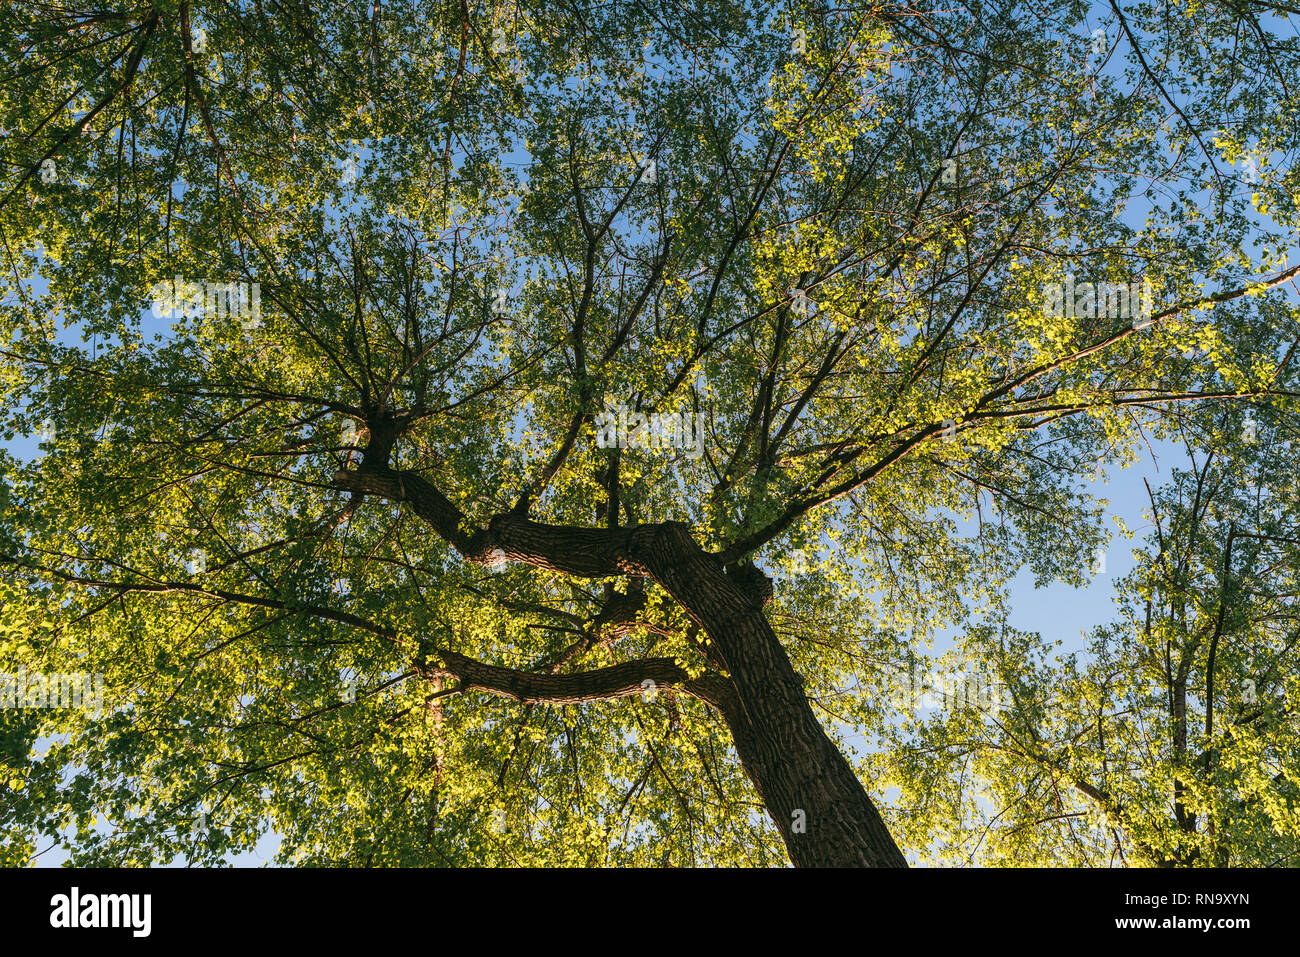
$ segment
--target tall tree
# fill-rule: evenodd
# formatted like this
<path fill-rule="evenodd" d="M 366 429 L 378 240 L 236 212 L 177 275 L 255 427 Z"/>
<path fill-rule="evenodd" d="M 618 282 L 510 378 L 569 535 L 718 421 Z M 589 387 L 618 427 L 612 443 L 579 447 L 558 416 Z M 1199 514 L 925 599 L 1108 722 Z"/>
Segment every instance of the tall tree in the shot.
<path fill-rule="evenodd" d="M 8 434 L 54 429 L 38 459 L 3 459 L 4 662 L 9 671 L 102 673 L 106 712 L 5 712 L 10 795 L 0 812 L 21 860 L 42 834 L 73 827 L 74 860 L 136 862 L 180 852 L 209 861 L 275 827 L 286 862 L 770 863 L 777 834 L 795 865 L 901 866 L 905 859 L 845 752 L 844 735 L 884 728 L 881 676 L 907 648 L 996 595 L 1005 574 L 1027 563 L 1042 577 L 1075 577 L 1097 539 L 1097 508 L 1077 485 L 1079 464 L 1136 442 L 1141 420 L 1180 403 L 1285 396 L 1297 315 L 1282 296 L 1297 215 L 1294 43 L 1252 5 L 1200 5 L 1195 21 L 1165 8 L 1113 6 L 1099 25 L 1073 4 L 944 10 L 872 5 L 775 11 L 760 3 L 368 3 L 350 8 L 253 1 L 206 9 L 163 0 L 95 14 L 17 2 L 2 14 L 5 79 L 0 101 Z M 968 542 L 949 515 L 994 496 L 1010 518 L 999 535 Z"/>

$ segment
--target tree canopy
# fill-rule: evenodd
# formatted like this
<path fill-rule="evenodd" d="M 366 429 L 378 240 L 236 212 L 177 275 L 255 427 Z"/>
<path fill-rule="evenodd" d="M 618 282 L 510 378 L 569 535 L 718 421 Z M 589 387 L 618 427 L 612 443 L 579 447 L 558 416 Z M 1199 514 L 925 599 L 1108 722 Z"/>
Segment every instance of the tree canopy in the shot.
<path fill-rule="evenodd" d="M 5 439 L 46 431 L 39 454 L 0 456 L 1 672 L 103 675 L 104 709 L 2 709 L 4 861 L 21 864 L 57 834 L 78 863 L 218 862 L 274 829 L 283 863 L 374 865 L 899 864 L 914 859 L 1149 864 L 1280 863 L 1295 854 L 1295 472 L 1291 450 L 1300 316 L 1289 292 L 1300 206 L 1297 10 L 1267 2 L 772 5 L 729 1 L 323 3 L 152 1 L 98 13 L 17 1 L 0 13 L 0 219 Z M 1096 463 L 1131 463 L 1149 437 L 1186 441 L 1192 466 L 1151 493 L 1152 536 L 1112 623 L 1074 656 L 1006 625 L 1007 584 L 1018 571 L 1081 584 L 1102 537 L 1102 507 L 1083 479 Z M 1003 711 L 964 707 L 918 725 L 896 703 L 897 672 L 945 629 L 1013 692 Z"/>

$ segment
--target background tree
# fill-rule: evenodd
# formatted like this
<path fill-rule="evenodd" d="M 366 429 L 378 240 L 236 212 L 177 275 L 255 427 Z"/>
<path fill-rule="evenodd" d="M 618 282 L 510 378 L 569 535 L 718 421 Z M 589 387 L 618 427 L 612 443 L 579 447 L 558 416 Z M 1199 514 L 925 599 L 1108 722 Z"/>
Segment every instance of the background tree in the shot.
<path fill-rule="evenodd" d="M 1100 34 L 1076 5 L 942 11 L 897 7 L 771 10 L 760 4 L 367 4 L 349 12 L 303 4 L 158 2 L 95 15 L 18 3 L 3 14 L 3 121 L 4 380 L 10 435 L 51 421 L 56 435 L 35 462 L 5 456 L 0 543 L 6 569 L 5 666 L 104 673 L 110 713 L 6 712 L 9 853 L 23 860 L 40 834 L 73 827 L 74 861 L 136 863 L 181 852 L 208 862 L 276 828 L 285 861 L 367 863 L 771 863 L 777 834 L 794 864 L 902 865 L 904 859 L 843 748 L 843 734 L 885 728 L 884 676 L 908 649 L 993 599 L 1016 568 L 1077 581 L 1098 538 L 1098 507 L 1076 486 L 1080 464 L 1132 448 L 1142 420 L 1185 401 L 1285 396 L 1296 315 L 1279 293 L 1296 224 L 1294 44 L 1252 7 L 1203 6 L 1195 20 L 1152 7 L 1111 8 Z M 701 449 L 600 448 L 593 427 L 606 404 L 705 417 Z M 171 277 L 260 286 L 259 325 L 213 314 L 152 322 L 150 290 Z M 1052 286 L 1149 282 L 1151 316 L 1051 309 Z M 953 518 L 993 496 L 1008 519 L 993 535 L 967 541 Z M 1252 184 L 1230 164 L 1249 156 Z"/>
<path fill-rule="evenodd" d="M 1169 485 L 1151 492 L 1151 527 L 1134 570 L 1117 583 L 1118 621 L 1093 629 L 1086 653 L 1061 654 L 1039 635 L 987 628 L 967 642 L 978 667 L 997 669 L 1006 681 L 1005 709 L 989 722 L 960 706 L 898 728 L 900 741 L 881 751 L 886 777 L 899 783 L 913 841 L 936 844 L 951 859 L 985 863 L 1176 866 L 1276 866 L 1293 864 L 1299 850 L 1300 748 L 1295 719 L 1300 562 L 1294 420 L 1253 410 L 1168 423 L 1187 445 L 1189 466 L 1174 472 Z"/>

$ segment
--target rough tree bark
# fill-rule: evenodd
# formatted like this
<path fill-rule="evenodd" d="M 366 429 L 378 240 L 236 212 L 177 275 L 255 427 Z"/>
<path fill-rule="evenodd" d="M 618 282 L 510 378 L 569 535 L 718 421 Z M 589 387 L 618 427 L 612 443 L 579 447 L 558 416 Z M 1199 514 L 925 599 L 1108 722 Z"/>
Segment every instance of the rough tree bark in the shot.
<path fill-rule="evenodd" d="M 637 693 L 644 678 L 679 685 L 718 710 L 728 725 L 740 760 L 783 838 L 795 866 L 906 867 L 905 859 L 851 767 L 816 719 L 799 678 L 763 611 L 765 578 L 753 568 L 724 567 L 719 559 L 700 548 L 684 525 L 675 522 L 606 529 L 544 525 L 517 514 L 498 515 L 483 529 L 468 528 L 458 508 L 421 476 L 368 463 L 357 470 L 337 473 L 336 487 L 406 503 L 468 560 L 483 564 L 509 560 L 579 577 L 602 578 L 637 574 L 653 579 L 672 595 L 710 638 L 730 688 L 706 681 L 689 682 L 670 661 L 645 662 L 644 676 L 629 664 L 584 676 L 582 686 L 560 683 L 551 688 L 544 683 L 568 676 L 523 676 L 492 673 L 492 669 L 447 655 L 436 670 L 522 700 L 559 694 L 587 699 Z"/>

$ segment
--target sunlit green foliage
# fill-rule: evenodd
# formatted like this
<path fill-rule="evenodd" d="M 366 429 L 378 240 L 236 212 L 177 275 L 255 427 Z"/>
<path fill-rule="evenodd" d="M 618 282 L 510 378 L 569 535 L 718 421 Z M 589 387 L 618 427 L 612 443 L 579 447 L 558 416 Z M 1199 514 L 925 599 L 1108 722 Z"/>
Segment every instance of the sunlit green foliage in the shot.
<path fill-rule="evenodd" d="M 274 829 L 286 864 L 777 865 L 785 854 L 718 715 L 677 689 L 571 705 L 523 703 L 431 678 L 412 663 L 442 650 L 522 672 L 573 674 L 649 657 L 674 659 L 691 675 L 718 671 L 688 613 L 654 582 L 585 580 L 515 563 L 497 572 L 462 557 L 403 504 L 345 493 L 334 482 L 380 425 L 397 429 L 392 463 L 423 475 L 479 526 L 523 503 L 534 520 L 583 529 L 677 520 L 728 563 L 754 560 L 777 581 L 768 615 L 832 733 L 885 741 L 860 770 L 874 794 L 901 787 L 894 836 L 921 857 L 1031 863 L 1159 860 L 1261 862 L 1294 838 L 1293 747 L 1280 724 L 1227 709 L 1211 740 L 1137 751 L 1138 739 L 1166 741 L 1157 652 L 1218 612 L 1214 557 L 1228 531 L 1167 533 L 1199 556 L 1170 593 L 1149 563 L 1127 585 L 1126 614 L 1084 655 L 1053 663 L 1040 639 L 992 627 L 1015 571 L 1080 583 L 1102 532 L 1080 474 L 1095 461 L 1132 459 L 1144 424 L 1196 398 L 1289 407 L 1297 314 L 1283 287 L 1300 217 L 1295 40 L 1286 27 L 1229 4 L 1126 7 L 1108 18 L 1101 53 L 1082 7 L 778 9 L 762 2 L 226 4 L 209 8 L 161 0 L 94 15 L 18 1 L 0 11 L 0 274 L 5 438 L 55 429 L 36 455 L 9 451 L 0 459 L 1 669 L 104 674 L 106 711 L 4 710 L 3 862 L 22 863 L 65 828 L 75 863 L 217 862 Z M 967 710 L 923 729 L 903 724 L 887 693 L 894 671 L 951 625 L 1023 695 L 1002 728 Z M 591 421 L 608 404 L 705 415 L 704 451 L 597 448 Z M 1068 276 L 1094 283 L 1150 282 L 1157 321 L 1050 315 L 1043 288 Z M 150 289 L 177 276 L 196 282 L 259 284 L 260 325 L 229 316 L 153 317 Z M 1276 709 L 1296 679 L 1263 595 L 1232 603 L 1258 648 L 1260 707 Z M 1109 786 L 1119 822 L 1033 824 L 1053 811 L 1043 761 Z M 978 746 L 973 770 L 995 803 L 1016 805 L 1016 826 L 982 834 L 958 745 L 1039 735 L 1042 754 Z M 1169 827 L 1173 779 L 1217 836 Z M 617 593 L 646 597 L 633 628 L 592 624 Z M 1124 707 L 1135 716 L 1098 733 L 1130 754 L 1123 768 L 1086 729 Z M 1224 687 L 1242 677 L 1247 645 L 1219 648 Z M 1285 512 L 1295 476 L 1284 463 L 1269 500 Z M 1203 641 L 1190 654 L 1189 689 L 1204 681 Z M 1252 460 L 1225 439 L 1221 456 L 1240 471 Z M 1159 591 L 1150 636 L 1133 627 Z M 1160 507 L 1174 527 L 1189 520 L 1171 498 Z M 1115 659 L 1151 666 L 1112 678 Z M 1255 183 L 1232 163 L 1255 157 Z"/>

